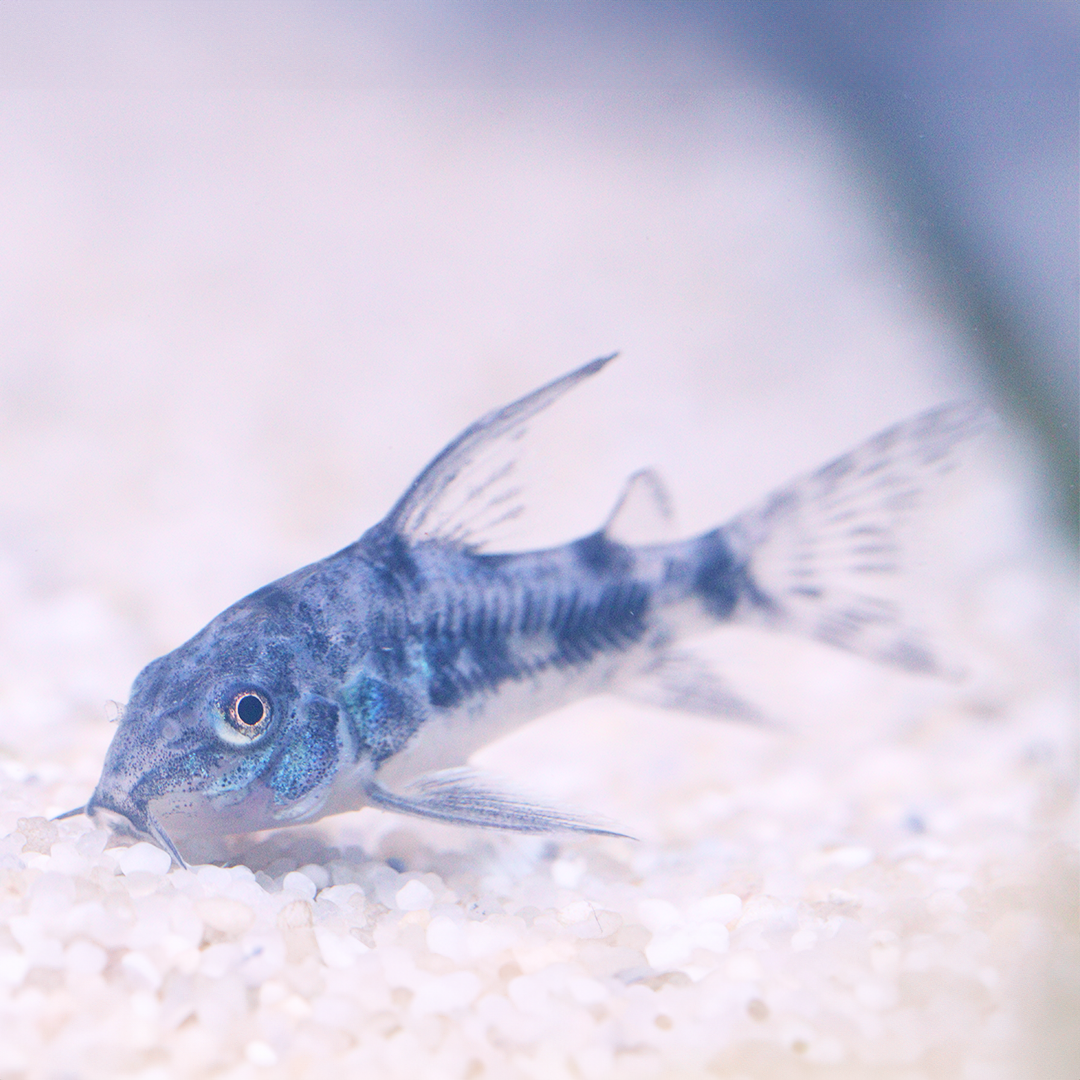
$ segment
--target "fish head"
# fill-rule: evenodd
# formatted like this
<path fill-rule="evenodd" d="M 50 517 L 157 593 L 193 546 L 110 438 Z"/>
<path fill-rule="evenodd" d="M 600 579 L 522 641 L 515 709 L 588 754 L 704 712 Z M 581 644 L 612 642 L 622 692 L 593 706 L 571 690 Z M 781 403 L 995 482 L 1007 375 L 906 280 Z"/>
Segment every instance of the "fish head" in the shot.
<path fill-rule="evenodd" d="M 358 753 L 336 702 L 322 693 L 308 676 L 293 619 L 255 594 L 223 613 L 186 644 L 149 664 L 136 679 L 107 755 L 99 782 L 86 807 L 87 814 L 118 831 L 156 842 L 182 863 L 173 838 L 249 832 L 321 818 L 346 751 L 354 763 Z"/>

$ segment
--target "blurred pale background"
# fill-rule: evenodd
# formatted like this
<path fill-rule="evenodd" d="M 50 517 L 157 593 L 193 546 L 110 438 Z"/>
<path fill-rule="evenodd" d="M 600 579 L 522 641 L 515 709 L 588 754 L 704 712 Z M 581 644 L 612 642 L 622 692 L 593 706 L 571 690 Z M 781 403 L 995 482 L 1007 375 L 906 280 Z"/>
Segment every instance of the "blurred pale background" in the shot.
<path fill-rule="evenodd" d="M 351 540 L 382 513 L 429 455 L 475 415 L 594 355 L 620 348 L 620 363 L 561 409 L 539 477 L 538 542 L 561 541 L 598 523 L 627 472 L 654 463 L 670 481 L 685 531 L 713 524 L 784 480 L 910 412 L 956 395 L 992 399 L 1010 420 L 1031 415 L 1032 393 L 1011 395 L 962 300 L 1042 263 L 1030 252 L 1063 234 L 1045 219 L 1067 206 L 1071 159 L 1057 129 L 1043 134 L 1040 185 L 1023 204 L 1030 229 L 972 285 L 971 266 L 954 252 L 935 266 L 941 236 L 911 214 L 910 175 L 875 176 L 881 141 L 844 129 L 863 68 L 887 87 L 893 53 L 880 47 L 891 18 L 924 51 L 950 32 L 1000 101 L 1014 75 L 984 20 L 924 4 L 917 19 L 892 6 L 877 19 L 855 4 L 830 6 L 831 20 L 794 6 L 783 21 L 770 5 L 466 5 L 12 3 L 3 7 L 2 199 L 2 543 L 10 611 L 24 597 L 46 626 L 68 627 L 24 707 L 55 723 L 68 708 L 55 689 L 56 664 L 68 665 L 87 705 L 120 694 L 147 655 L 173 646 L 240 593 Z M 1060 7 L 1008 14 L 1041 47 L 1072 25 Z M 955 167 L 975 87 L 947 114 L 957 135 L 931 163 Z M 878 92 L 885 127 L 915 85 L 903 72 L 894 93 Z M 9 658 L 38 647 L 23 617 L 9 626 Z M 1050 55 L 1032 89 L 1055 101 L 1058 55 Z M 825 95 L 837 108 L 814 108 L 825 73 L 851 85 Z M 937 117 L 934 94 L 921 88 L 924 128 Z M 1069 321 L 1033 319 L 1051 339 Z M 936 218 L 972 218 L 945 200 Z M 828 54 L 830 46 L 848 49 L 847 67 Z M 1047 305 L 1068 304 L 1034 284 Z"/>

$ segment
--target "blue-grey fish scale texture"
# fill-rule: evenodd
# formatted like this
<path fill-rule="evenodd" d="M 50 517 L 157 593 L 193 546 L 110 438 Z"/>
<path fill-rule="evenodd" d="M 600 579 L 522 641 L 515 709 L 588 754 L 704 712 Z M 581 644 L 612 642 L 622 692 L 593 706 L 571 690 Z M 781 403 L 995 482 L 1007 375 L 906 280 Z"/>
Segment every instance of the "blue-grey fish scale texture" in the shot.
<path fill-rule="evenodd" d="M 973 405 L 948 405 L 894 427 L 727 523 L 686 540 L 638 545 L 625 537 L 631 521 L 667 514 L 667 495 L 653 474 L 635 474 L 604 528 L 560 548 L 518 554 L 497 551 L 498 531 L 525 508 L 516 461 L 531 418 L 608 363 L 609 356 L 578 369 L 471 425 L 425 469 L 386 518 L 349 547 L 260 589 L 223 612 L 188 642 L 148 665 L 135 681 L 94 792 L 80 811 L 165 847 L 179 864 L 193 839 L 303 823 L 368 805 L 459 824 L 531 832 L 612 832 L 602 823 L 503 791 L 466 767 L 472 751 L 533 718 L 585 695 L 607 691 L 705 714 L 753 717 L 754 709 L 728 692 L 721 679 L 678 651 L 682 640 L 722 623 L 756 623 L 816 638 L 874 659 L 925 673 L 939 671 L 933 652 L 873 584 L 903 569 L 899 529 L 933 476 L 952 465 L 952 448 L 985 427 L 988 414 Z"/>

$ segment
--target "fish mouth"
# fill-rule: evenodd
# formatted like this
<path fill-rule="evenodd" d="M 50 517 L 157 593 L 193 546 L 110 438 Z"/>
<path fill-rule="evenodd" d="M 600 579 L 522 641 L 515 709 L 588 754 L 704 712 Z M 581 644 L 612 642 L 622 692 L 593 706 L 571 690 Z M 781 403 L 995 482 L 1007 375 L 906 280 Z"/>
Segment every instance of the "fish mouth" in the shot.
<path fill-rule="evenodd" d="M 178 867 L 187 868 L 187 864 L 168 835 L 146 805 L 138 805 L 129 797 L 120 797 L 97 789 L 93 794 L 83 810 L 94 821 L 101 821 L 114 833 L 152 842 L 167 852 Z"/>

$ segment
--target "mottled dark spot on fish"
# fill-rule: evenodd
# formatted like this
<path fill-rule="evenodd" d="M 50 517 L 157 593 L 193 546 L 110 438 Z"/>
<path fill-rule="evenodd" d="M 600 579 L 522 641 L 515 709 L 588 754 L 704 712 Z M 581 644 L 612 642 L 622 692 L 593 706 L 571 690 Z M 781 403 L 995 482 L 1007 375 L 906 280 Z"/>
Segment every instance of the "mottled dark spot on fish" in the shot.
<path fill-rule="evenodd" d="M 493 688 L 504 681 L 520 677 L 524 672 L 513 662 L 508 641 L 508 628 L 498 608 L 480 601 L 462 611 L 452 609 L 428 619 L 424 634 L 424 658 L 428 668 L 429 686 L 428 694 L 431 704 L 450 709 L 468 695 Z"/>
<path fill-rule="evenodd" d="M 377 611 L 372 614 L 366 634 L 355 636 L 354 656 L 366 654 L 368 662 L 379 676 L 389 679 L 406 674 L 407 662 L 405 643 L 407 639 L 403 621 L 390 618 L 385 611 Z"/>
<path fill-rule="evenodd" d="M 432 703 L 442 707 L 447 707 L 458 700 L 460 696 L 453 676 L 454 670 L 465 644 L 464 640 L 457 634 L 441 628 L 436 622 L 426 629 L 423 645 L 423 655 L 427 670 L 429 682 L 429 697 Z"/>
<path fill-rule="evenodd" d="M 383 522 L 368 531 L 353 548 L 391 578 L 404 583 L 415 584 L 418 574 L 417 564 L 405 539 L 399 534 L 386 528 Z"/>
<path fill-rule="evenodd" d="M 277 583 L 272 583 L 251 594 L 246 600 L 255 602 L 268 613 L 278 616 L 291 614 L 295 601 L 294 595 L 288 590 Z"/>
<path fill-rule="evenodd" d="M 296 614 L 296 619 L 304 633 L 305 645 L 321 658 L 330 650 L 332 643 L 330 637 L 321 627 L 323 623 L 323 604 L 313 604 L 307 600 L 303 600 L 297 605 Z"/>
<path fill-rule="evenodd" d="M 632 569 L 633 561 L 630 551 L 624 546 L 609 539 L 603 531 L 599 531 L 572 543 L 571 548 L 577 560 L 583 567 L 596 574 L 626 574 Z"/>
<path fill-rule="evenodd" d="M 280 639 L 263 643 L 263 647 L 252 653 L 252 660 L 267 672 L 268 684 L 266 688 L 280 695 L 292 695 L 298 692 L 296 677 L 300 660 L 293 642 L 287 634 Z"/>
<path fill-rule="evenodd" d="M 629 581 L 603 588 L 597 598 L 584 599 L 577 591 L 557 598 L 551 620 L 551 628 L 558 645 L 557 662 L 564 664 L 584 664 L 603 651 L 624 648 L 640 639 L 645 633 L 651 592 L 644 583 Z"/>
<path fill-rule="evenodd" d="M 702 600 L 708 613 L 717 619 L 727 619 L 731 617 L 740 599 L 746 599 L 761 608 L 774 608 L 774 604 L 756 585 L 748 573 L 745 561 L 738 560 L 729 546 L 722 530 L 718 529 L 702 535 L 697 542 L 698 565 L 694 575 L 693 590 Z"/>
<path fill-rule="evenodd" d="M 488 574 L 496 574 L 512 563 L 513 559 L 512 555 L 496 553 L 485 553 L 471 556 L 473 566 L 479 570 Z"/>
<path fill-rule="evenodd" d="M 514 662 L 506 640 L 502 638 L 492 637 L 487 639 L 479 639 L 471 643 L 469 647 L 473 668 L 467 681 L 467 688 L 473 691 L 495 687 L 507 680 L 520 677 L 521 671 Z"/>
<path fill-rule="evenodd" d="M 429 700 L 432 705 L 441 708 L 451 708 L 460 702 L 465 695 L 465 689 L 455 677 L 455 672 L 449 668 L 445 668 L 433 673 L 429 686 Z"/>

